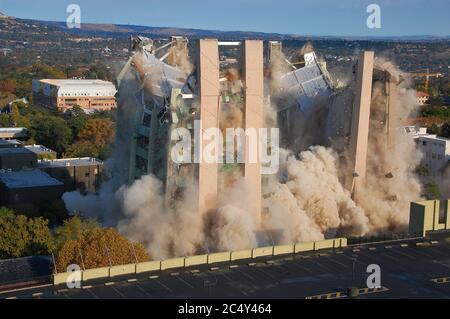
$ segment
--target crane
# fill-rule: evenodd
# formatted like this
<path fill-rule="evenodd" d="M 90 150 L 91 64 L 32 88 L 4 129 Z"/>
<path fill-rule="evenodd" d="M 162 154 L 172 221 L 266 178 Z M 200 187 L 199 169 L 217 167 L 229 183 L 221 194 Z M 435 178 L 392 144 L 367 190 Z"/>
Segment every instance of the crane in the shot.
<path fill-rule="evenodd" d="M 428 93 L 429 83 L 429 78 L 431 77 L 435 77 L 440 78 L 438 77 L 443 77 L 442 73 L 431 73 L 429 72 L 429 68 L 427 68 L 425 73 L 421 72 L 422 70 L 421 71 L 409 72 L 415 76 L 420 77 L 424 77 L 426 78 L 425 83 L 425 89 Z"/>

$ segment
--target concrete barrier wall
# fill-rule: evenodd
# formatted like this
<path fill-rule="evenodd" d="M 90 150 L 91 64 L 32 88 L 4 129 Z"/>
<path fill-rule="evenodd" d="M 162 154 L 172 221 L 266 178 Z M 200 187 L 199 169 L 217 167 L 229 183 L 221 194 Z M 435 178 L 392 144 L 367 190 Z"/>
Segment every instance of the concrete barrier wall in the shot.
<path fill-rule="evenodd" d="M 243 250 L 231 252 L 231 258 L 232 262 L 234 260 L 247 259 L 252 258 L 252 250 L 248 249 L 250 250 Z"/>
<path fill-rule="evenodd" d="M 252 258 L 260 257 L 265 256 L 273 256 L 274 247 L 272 246 L 268 246 L 270 247 L 262 247 L 256 248 L 252 250 Z"/>
<path fill-rule="evenodd" d="M 293 245 L 286 245 L 274 246 L 274 253 L 273 251 L 274 256 L 284 254 L 291 254 L 295 252 L 295 245 L 291 244 Z"/>
<path fill-rule="evenodd" d="M 222 262 L 226 262 L 231 260 L 231 252 L 225 252 L 221 253 L 217 253 L 209 254 L 208 257 L 208 264 L 210 264 Z"/>
<path fill-rule="evenodd" d="M 143 262 L 136 264 L 136 273 L 142 273 L 146 272 L 157 271 L 161 270 L 161 261 L 149 261 L 147 262 Z"/>
<path fill-rule="evenodd" d="M 330 239 L 328 240 L 316 241 L 314 246 L 314 250 L 328 249 L 333 248 L 334 248 L 334 239 Z"/>
<path fill-rule="evenodd" d="M 208 255 L 204 255 L 190 256 L 185 258 L 185 267 L 187 267 L 197 265 L 207 264 L 208 262 Z"/>
<path fill-rule="evenodd" d="M 310 251 L 314 250 L 314 242 L 302 242 L 304 243 L 299 243 L 295 244 L 294 252 L 297 253 L 306 251 Z"/>
<path fill-rule="evenodd" d="M 110 277 L 109 276 L 110 267 L 101 267 L 103 268 L 88 269 L 83 271 L 82 274 L 82 280 L 84 281 L 94 279 Z"/>
<path fill-rule="evenodd" d="M 185 266 L 185 258 L 183 257 L 181 258 L 177 258 L 169 259 L 161 261 L 161 270 L 177 268 L 181 268 Z"/>
<path fill-rule="evenodd" d="M 110 277 L 119 276 L 121 275 L 132 274 L 136 273 L 136 264 L 125 264 L 127 265 L 122 265 L 110 267 Z"/>
<path fill-rule="evenodd" d="M 70 275 L 74 274 L 74 272 L 66 272 L 62 273 L 54 274 L 53 281 L 54 285 L 56 285 L 65 284 Z"/>
<path fill-rule="evenodd" d="M 130 264 L 98 268 L 81 271 L 82 275 L 82 281 L 104 278 L 136 273 L 142 273 L 170 269 L 187 267 L 197 265 L 225 262 L 236 260 L 256 258 L 266 256 L 297 253 L 322 249 L 347 247 L 347 238 L 338 238 L 314 242 L 306 242 L 288 245 L 261 247 L 253 249 L 230 252 L 214 253 L 194 256 L 169 259 L 162 261 L 151 261 L 134 264 Z M 53 281 L 54 285 L 65 284 L 68 277 L 73 273 L 62 273 L 53 275 Z"/>

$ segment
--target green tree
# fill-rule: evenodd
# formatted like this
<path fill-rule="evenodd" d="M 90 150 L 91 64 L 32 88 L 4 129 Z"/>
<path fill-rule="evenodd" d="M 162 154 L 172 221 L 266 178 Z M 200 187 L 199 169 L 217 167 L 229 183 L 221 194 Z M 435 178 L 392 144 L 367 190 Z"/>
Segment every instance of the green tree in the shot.
<path fill-rule="evenodd" d="M 54 116 L 44 115 L 40 114 L 31 118 L 31 126 L 30 124 L 31 137 L 38 143 L 46 146 L 54 150 L 59 154 L 61 154 L 65 151 L 67 147 L 72 141 L 72 133 L 70 128 L 66 122 L 61 118 Z"/>
<path fill-rule="evenodd" d="M 440 199 L 441 195 L 441 192 L 439 186 L 435 181 L 431 181 L 425 185 L 425 195 L 428 200 L 431 200 Z"/>
<path fill-rule="evenodd" d="M 107 118 L 90 118 L 86 123 L 86 124 L 79 133 L 77 142 L 69 146 L 65 155 L 71 157 L 84 157 L 82 156 L 97 157 L 103 159 L 107 157 L 109 145 L 114 137 L 114 126 L 112 121 Z"/>
<path fill-rule="evenodd" d="M 70 110 L 69 110 L 65 116 L 67 122 L 72 131 L 72 132 L 74 139 L 78 138 L 78 136 L 81 130 L 85 127 L 89 117 L 80 106 L 76 105 Z"/>
<path fill-rule="evenodd" d="M 41 218 L 28 218 L 22 215 L 15 215 L 13 211 L 3 208 L 0 211 L 0 259 L 9 258 L 14 258 L 33 255 L 47 254 L 53 250 L 53 240 L 48 225 L 48 221 Z"/>
<path fill-rule="evenodd" d="M 56 228 L 54 232 L 54 236 L 56 249 L 58 251 L 70 240 L 80 240 L 90 232 L 101 227 L 95 220 L 89 219 L 85 219 L 77 215 L 65 220 L 62 225 Z"/>
<path fill-rule="evenodd" d="M 443 137 L 448 138 L 450 138 L 450 123 L 448 122 L 444 124 L 442 125 L 444 126 L 442 126 L 440 135 Z"/>

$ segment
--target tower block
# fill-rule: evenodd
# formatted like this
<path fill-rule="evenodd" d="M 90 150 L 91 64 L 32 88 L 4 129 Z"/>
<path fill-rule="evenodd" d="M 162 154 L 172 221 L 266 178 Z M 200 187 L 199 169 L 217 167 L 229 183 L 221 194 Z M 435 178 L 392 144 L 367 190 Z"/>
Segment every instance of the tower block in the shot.
<path fill-rule="evenodd" d="M 358 62 L 356 82 L 356 94 L 353 106 L 351 131 L 349 151 L 353 167 L 352 192 L 357 199 L 358 190 L 365 185 L 366 179 L 366 166 L 368 146 L 370 111 L 372 92 L 373 71 L 374 63 L 374 51 L 365 51 L 360 54 Z"/>
<path fill-rule="evenodd" d="M 220 93 L 219 82 L 219 58 L 218 43 L 217 39 L 203 39 L 199 40 L 197 69 L 198 73 L 197 77 L 200 106 L 200 120 L 201 125 L 200 129 L 203 135 L 208 128 L 218 128 L 219 122 L 219 97 Z M 205 214 L 217 208 L 218 174 L 218 166 L 217 161 L 210 163 L 206 163 L 201 159 L 198 170 L 198 210 L 201 215 Z M 201 142 L 200 152 L 203 152 L 204 146 L 209 143 L 203 138 Z"/>
<path fill-rule="evenodd" d="M 246 184 L 250 186 L 250 194 L 249 203 L 251 203 L 251 213 L 254 218 L 256 225 L 260 225 L 262 204 L 261 177 L 261 166 L 259 153 L 261 147 L 260 143 L 259 129 L 264 126 L 263 107 L 264 100 L 263 97 L 264 76 L 263 71 L 263 42 L 258 40 L 245 40 L 243 44 L 242 71 L 242 76 L 244 83 L 245 91 L 244 99 L 245 103 L 244 120 L 246 130 L 251 129 L 256 133 L 256 141 L 254 136 L 246 134 L 245 149 L 245 159 L 244 176 Z"/>

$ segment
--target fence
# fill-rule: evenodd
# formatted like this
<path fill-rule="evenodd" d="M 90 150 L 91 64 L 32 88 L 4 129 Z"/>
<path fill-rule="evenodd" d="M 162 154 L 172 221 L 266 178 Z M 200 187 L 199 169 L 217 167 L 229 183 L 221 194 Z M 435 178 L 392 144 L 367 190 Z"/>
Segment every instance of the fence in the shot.
<path fill-rule="evenodd" d="M 324 249 L 331 249 L 347 247 L 347 238 L 337 238 L 322 241 L 308 242 L 287 245 L 260 247 L 252 249 L 208 254 L 168 259 L 161 261 L 151 261 L 134 264 L 120 265 L 92 269 L 88 269 L 81 271 L 81 282 L 95 279 L 108 278 L 119 276 L 144 273 L 158 271 L 219 263 L 226 262 L 287 254 L 292 254 L 309 251 L 314 251 Z M 74 273 L 72 272 L 67 272 L 63 273 L 58 273 L 53 275 L 53 285 L 65 284 Z"/>

